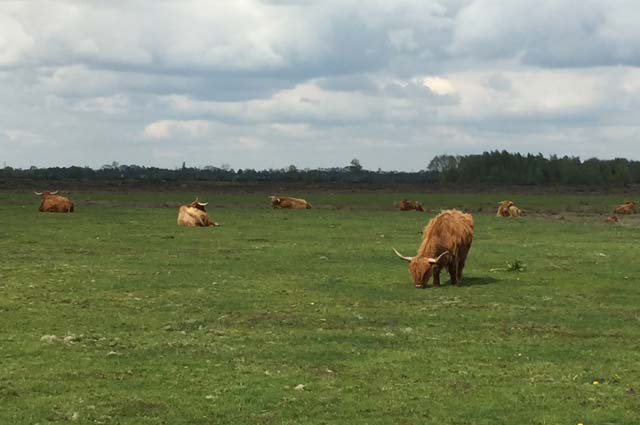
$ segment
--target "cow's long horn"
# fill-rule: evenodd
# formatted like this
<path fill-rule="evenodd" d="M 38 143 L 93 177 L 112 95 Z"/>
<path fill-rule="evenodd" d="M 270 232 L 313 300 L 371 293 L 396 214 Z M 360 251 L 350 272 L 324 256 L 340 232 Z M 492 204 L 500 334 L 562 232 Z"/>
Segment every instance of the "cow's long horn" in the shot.
<path fill-rule="evenodd" d="M 398 252 L 395 248 L 392 248 L 396 255 L 402 259 L 409 262 L 414 258 L 412 257 L 404 256 Z"/>
<path fill-rule="evenodd" d="M 50 193 L 51 195 L 55 195 L 58 194 L 59 190 L 57 190 L 55 191 Z"/>
<path fill-rule="evenodd" d="M 196 202 L 199 206 L 203 206 L 203 207 L 208 205 L 208 202 L 200 202 L 196 201 Z"/>
<path fill-rule="evenodd" d="M 40 196 L 44 193 L 40 192 L 35 192 L 34 190 L 34 194 L 38 196 Z"/>
<path fill-rule="evenodd" d="M 429 258 L 428 261 L 429 263 L 434 264 L 438 263 L 443 256 L 449 254 L 449 251 L 444 251 L 444 252 L 440 254 L 437 258 Z"/>

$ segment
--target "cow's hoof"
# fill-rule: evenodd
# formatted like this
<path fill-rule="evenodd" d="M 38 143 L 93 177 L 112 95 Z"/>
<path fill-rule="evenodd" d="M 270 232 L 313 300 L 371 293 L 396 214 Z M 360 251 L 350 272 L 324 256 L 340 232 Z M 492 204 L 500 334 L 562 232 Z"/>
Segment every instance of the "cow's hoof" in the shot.
<path fill-rule="evenodd" d="M 423 289 L 425 288 L 424 285 L 417 285 L 416 283 L 415 288 L 419 289 Z"/>

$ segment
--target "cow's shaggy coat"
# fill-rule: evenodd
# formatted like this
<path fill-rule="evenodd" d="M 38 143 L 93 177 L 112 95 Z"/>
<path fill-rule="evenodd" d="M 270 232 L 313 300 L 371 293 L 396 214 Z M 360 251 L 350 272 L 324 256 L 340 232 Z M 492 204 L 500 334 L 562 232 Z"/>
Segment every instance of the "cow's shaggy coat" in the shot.
<path fill-rule="evenodd" d="M 205 207 L 208 203 L 199 202 L 197 198 L 192 203 L 180 206 L 177 221 L 178 226 L 195 227 L 207 227 L 218 226 L 218 223 L 211 220 L 205 209 Z"/>
<path fill-rule="evenodd" d="M 462 275 L 468 253 L 471 247 L 473 238 L 474 224 L 472 215 L 455 210 L 444 210 L 427 224 L 423 232 L 423 240 L 415 257 L 405 257 L 394 250 L 396 254 L 409 263 L 409 270 L 413 278 L 416 287 L 423 288 L 433 274 L 433 286 L 440 286 L 440 272 L 443 268 L 447 269 L 450 275 L 452 285 L 459 285 L 462 280 Z"/>

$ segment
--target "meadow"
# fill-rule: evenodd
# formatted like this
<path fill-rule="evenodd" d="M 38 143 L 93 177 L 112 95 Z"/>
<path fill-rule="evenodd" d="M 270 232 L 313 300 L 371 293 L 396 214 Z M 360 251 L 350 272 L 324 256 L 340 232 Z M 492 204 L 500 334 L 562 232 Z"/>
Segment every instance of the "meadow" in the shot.
<path fill-rule="evenodd" d="M 600 222 L 622 196 L 485 193 L 396 193 L 385 191 L 295 192 L 313 203 L 313 210 L 271 210 L 266 193 L 226 193 L 198 192 L 219 228 L 177 228 L 177 206 L 194 198 L 183 192 L 71 192 L 77 208 L 73 214 L 38 213 L 38 198 L 28 192 L 0 194 L 0 424 L 330 424 L 640 424 L 640 216 L 625 217 L 615 226 Z M 425 223 L 443 207 L 469 210 L 475 215 L 475 235 L 461 287 L 451 287 L 444 272 L 442 288 L 415 289 L 405 264 L 392 253 L 393 246 L 406 255 L 415 255 Z M 528 214 L 520 219 L 495 218 L 497 201 L 513 198 Z M 403 197 L 422 200 L 427 212 L 398 212 L 391 204 Z"/>

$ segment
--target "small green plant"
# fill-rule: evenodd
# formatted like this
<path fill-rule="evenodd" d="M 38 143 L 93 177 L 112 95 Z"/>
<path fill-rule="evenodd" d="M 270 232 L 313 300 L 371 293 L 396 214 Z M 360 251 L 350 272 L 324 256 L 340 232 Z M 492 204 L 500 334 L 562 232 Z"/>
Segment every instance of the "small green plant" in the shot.
<path fill-rule="evenodd" d="M 515 259 L 516 260 L 511 260 L 506 262 L 506 267 L 504 268 L 493 268 L 489 270 L 492 272 L 500 271 L 517 272 L 522 272 L 525 270 L 526 266 L 521 260 Z"/>
<path fill-rule="evenodd" d="M 524 263 L 517 259 L 514 260 L 506 262 L 507 267 L 507 271 L 514 272 L 522 272 L 525 270 L 526 266 Z"/>

